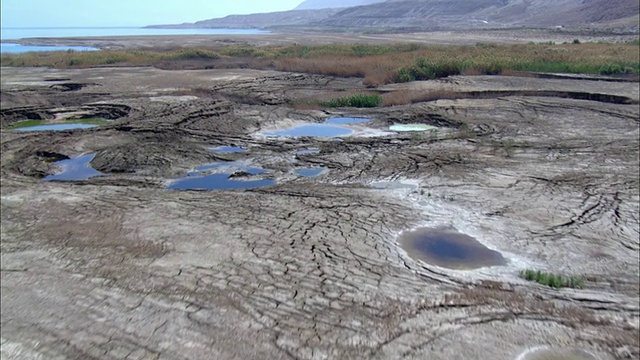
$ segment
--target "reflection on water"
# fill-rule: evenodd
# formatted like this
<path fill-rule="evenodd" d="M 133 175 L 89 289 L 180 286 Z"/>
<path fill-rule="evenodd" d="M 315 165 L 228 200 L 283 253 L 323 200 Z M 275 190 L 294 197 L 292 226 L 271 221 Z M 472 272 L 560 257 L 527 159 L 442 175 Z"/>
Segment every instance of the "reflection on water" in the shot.
<path fill-rule="evenodd" d="M 62 168 L 62 172 L 52 175 L 47 176 L 43 179 L 46 181 L 79 181 L 88 179 L 92 177 L 104 175 L 104 174 L 90 167 L 89 163 L 95 156 L 95 154 L 87 154 L 75 158 L 59 161 L 54 163 Z"/>
<path fill-rule="evenodd" d="M 263 174 L 269 172 L 261 168 L 248 166 L 240 162 L 219 162 L 198 167 L 195 171 L 188 173 L 186 177 L 174 180 L 167 188 L 173 190 L 219 190 L 248 189 L 275 185 L 276 181 L 272 179 L 252 179 L 253 176 Z"/>

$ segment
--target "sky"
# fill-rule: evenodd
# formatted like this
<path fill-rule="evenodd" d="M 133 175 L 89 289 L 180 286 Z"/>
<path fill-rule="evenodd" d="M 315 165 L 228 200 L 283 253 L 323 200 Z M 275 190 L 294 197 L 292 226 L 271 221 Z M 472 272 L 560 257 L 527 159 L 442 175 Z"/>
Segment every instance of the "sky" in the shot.
<path fill-rule="evenodd" d="M 0 4 L 1 10 L 1 24 L 2 28 L 19 27 L 97 27 L 120 26 L 140 26 L 160 24 L 174 24 L 186 22 L 192 22 L 234 14 L 244 14 L 290 10 L 300 4 L 303 0 L 150 0 L 1 0 Z"/>

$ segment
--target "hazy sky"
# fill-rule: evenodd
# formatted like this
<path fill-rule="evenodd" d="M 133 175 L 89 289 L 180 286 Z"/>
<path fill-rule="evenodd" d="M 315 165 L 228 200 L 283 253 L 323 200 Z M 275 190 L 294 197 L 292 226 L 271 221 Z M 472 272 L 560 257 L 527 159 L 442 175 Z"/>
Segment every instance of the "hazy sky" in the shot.
<path fill-rule="evenodd" d="M 304 0 L 152 0 L 1 0 L 1 27 L 45 27 L 106 26 L 141 26 L 155 24 L 170 24 L 186 22 L 192 22 L 234 14 L 245 14 L 263 12 L 291 10 Z"/>

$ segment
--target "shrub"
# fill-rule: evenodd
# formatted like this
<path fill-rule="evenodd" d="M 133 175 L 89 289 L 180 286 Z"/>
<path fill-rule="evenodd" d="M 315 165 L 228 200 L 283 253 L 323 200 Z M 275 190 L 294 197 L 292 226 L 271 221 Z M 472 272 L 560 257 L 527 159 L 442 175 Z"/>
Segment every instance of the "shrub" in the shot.
<path fill-rule="evenodd" d="M 584 279 L 577 277 L 571 277 L 567 278 L 560 275 L 538 271 L 530 269 L 526 269 L 521 272 L 520 275 L 523 279 L 536 282 L 540 284 L 548 286 L 554 288 L 560 288 L 564 287 L 573 288 L 577 288 L 579 289 L 584 287 Z"/>
<path fill-rule="evenodd" d="M 320 105 L 327 107 L 355 107 L 364 108 L 377 107 L 381 105 L 383 101 L 382 96 L 375 94 L 356 94 L 348 96 L 342 97 L 320 102 Z"/>
<path fill-rule="evenodd" d="M 188 49 L 190 50 L 185 50 L 172 55 L 171 58 L 176 59 L 217 59 L 220 57 L 217 53 L 210 51 L 198 49 Z"/>

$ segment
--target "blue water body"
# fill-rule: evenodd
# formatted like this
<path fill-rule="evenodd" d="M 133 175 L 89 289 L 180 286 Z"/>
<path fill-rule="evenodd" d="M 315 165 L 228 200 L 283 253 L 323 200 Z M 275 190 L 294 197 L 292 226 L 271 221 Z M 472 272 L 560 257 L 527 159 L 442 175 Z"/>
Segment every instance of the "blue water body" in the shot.
<path fill-rule="evenodd" d="M 230 179 L 228 174 L 219 173 L 218 173 L 197 177 L 189 177 L 176 180 L 168 186 L 168 189 L 175 190 L 219 190 L 242 189 L 248 189 L 275 185 L 276 181 L 271 179 L 249 180 L 236 180 Z"/>
<path fill-rule="evenodd" d="M 166 188 L 173 190 L 219 190 L 242 189 L 248 189 L 275 185 L 276 181 L 272 179 L 243 180 L 245 179 L 238 180 L 231 177 L 232 174 L 238 171 L 244 172 L 251 175 L 257 175 L 269 172 L 261 168 L 247 166 L 240 162 L 219 162 L 217 163 L 209 164 L 198 167 L 195 171 L 188 173 L 186 177 L 175 180 Z M 222 170 L 225 172 L 218 172 L 210 174 L 205 173 L 212 170 Z"/>
<path fill-rule="evenodd" d="M 505 265 L 508 261 L 499 252 L 489 249 L 472 237 L 458 232 L 453 229 L 445 228 L 422 228 L 405 233 L 400 238 L 400 243 L 403 247 L 411 256 L 415 256 L 419 259 L 434 265 L 455 269 L 470 269 L 490 266 Z"/>
<path fill-rule="evenodd" d="M 73 46 L 37 46 L 23 45 L 11 43 L 0 43 L 0 53 L 22 53 L 38 51 L 65 51 L 69 50 L 78 51 L 94 51 L 99 49 L 91 47 Z"/>
<path fill-rule="evenodd" d="M 304 168 L 296 170 L 295 173 L 304 177 L 315 177 L 320 175 L 325 172 L 328 169 L 324 167 L 319 167 L 315 168 Z"/>
<path fill-rule="evenodd" d="M 316 137 L 332 137 L 349 135 L 354 132 L 352 130 L 336 126 L 321 124 L 311 124 L 309 125 L 303 125 L 288 129 L 264 132 L 264 135 L 270 136 L 293 137 L 307 136 Z"/>
<path fill-rule="evenodd" d="M 71 159 L 64 160 L 53 163 L 62 167 L 62 171 L 60 173 L 47 176 L 43 179 L 46 181 L 78 181 L 85 180 L 92 177 L 104 175 L 104 174 L 90 167 L 89 163 L 95 156 L 95 154 L 87 154 Z"/>
<path fill-rule="evenodd" d="M 0 40 L 14 40 L 32 38 L 86 37 L 117 36 L 138 36 L 161 35 L 245 35 L 268 34 L 268 31 L 253 29 L 153 29 L 134 27 L 70 27 L 66 28 L 2 28 L 0 31 Z M 0 53 L 21 53 L 33 51 L 64 51 L 68 50 L 83 51 L 99 50 L 91 47 L 67 46 L 25 46 L 14 43 L 1 43 L 0 48 Z"/>
<path fill-rule="evenodd" d="M 2 28 L 0 34 L 0 39 L 5 40 L 10 40 L 40 37 L 52 38 L 61 37 L 89 37 L 112 36 L 137 36 L 160 35 L 243 35 L 268 34 L 268 31 L 253 29 L 155 29 L 135 27 L 67 27 L 63 28 L 55 27 L 44 27 L 40 28 Z"/>
<path fill-rule="evenodd" d="M 349 124 L 353 124 L 370 122 L 372 120 L 368 118 L 341 117 L 334 117 L 336 118 L 331 118 L 325 121 L 325 124 L 344 125 Z"/>
<path fill-rule="evenodd" d="M 186 175 L 191 176 L 201 176 L 203 172 L 207 172 L 212 170 L 216 170 L 223 169 L 225 173 L 230 174 L 236 171 L 243 171 L 248 173 L 252 175 L 256 175 L 261 174 L 268 172 L 267 170 L 261 168 L 253 167 L 248 166 L 243 163 L 238 161 L 232 162 L 218 162 L 210 164 L 203 165 L 196 168 L 195 171 L 190 172 Z"/>
<path fill-rule="evenodd" d="M 92 124 L 69 123 L 63 124 L 57 124 L 41 125 L 19 128 L 15 129 L 14 131 L 26 132 L 33 131 L 60 131 L 76 129 L 82 129 L 93 128 L 99 125 Z"/>
<path fill-rule="evenodd" d="M 243 148 L 241 147 L 227 146 L 219 146 L 221 147 L 211 148 L 209 150 L 215 153 L 243 153 L 247 151 Z"/>

